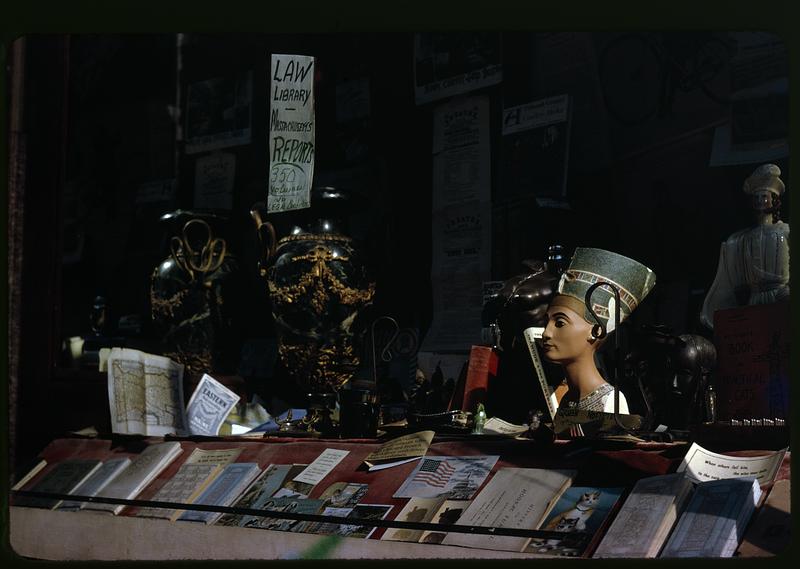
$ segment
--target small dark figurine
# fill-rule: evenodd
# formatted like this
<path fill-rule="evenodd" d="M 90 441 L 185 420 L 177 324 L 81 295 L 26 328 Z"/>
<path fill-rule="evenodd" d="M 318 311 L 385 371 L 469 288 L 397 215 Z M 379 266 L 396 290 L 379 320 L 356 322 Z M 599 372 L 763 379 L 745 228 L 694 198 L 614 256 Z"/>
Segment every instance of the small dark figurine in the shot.
<path fill-rule="evenodd" d="M 674 430 L 682 430 L 703 421 L 703 396 L 708 382 L 708 378 L 716 363 L 716 351 L 712 342 L 702 336 L 691 334 L 675 335 L 667 327 L 656 325 L 645 325 L 637 336 L 635 345 L 625 360 L 627 381 L 635 380 L 640 383 L 649 400 L 646 405 L 650 407 L 654 427 L 660 423 Z"/>
<path fill-rule="evenodd" d="M 555 245 L 548 248 L 548 256 L 545 262 L 537 260 L 524 260 L 523 264 L 529 272 L 509 278 L 500 290 L 484 306 L 482 317 L 483 325 L 495 329 L 495 345 L 501 351 L 497 378 L 489 387 L 486 406 L 487 413 L 515 423 L 523 423 L 528 419 L 531 409 L 538 407 L 545 410 L 546 405 L 533 386 L 531 378 L 535 377 L 533 367 L 522 333 L 528 327 L 544 327 L 547 322 L 547 308 L 556 291 L 559 278 L 564 269 L 565 263 L 562 246 Z M 555 367 L 545 363 L 546 371 L 556 377 L 561 374 Z"/>
<path fill-rule="evenodd" d="M 510 349 L 519 342 L 524 342 L 520 333 L 525 329 L 532 326 L 544 327 L 547 321 L 547 307 L 555 292 L 559 278 L 564 269 L 563 248 L 557 245 L 548 248 L 548 259 L 544 262 L 537 260 L 524 260 L 523 264 L 529 271 L 506 280 L 502 288 L 486 302 L 482 314 L 483 326 L 494 326 L 499 338 L 496 346 L 502 350 Z"/>

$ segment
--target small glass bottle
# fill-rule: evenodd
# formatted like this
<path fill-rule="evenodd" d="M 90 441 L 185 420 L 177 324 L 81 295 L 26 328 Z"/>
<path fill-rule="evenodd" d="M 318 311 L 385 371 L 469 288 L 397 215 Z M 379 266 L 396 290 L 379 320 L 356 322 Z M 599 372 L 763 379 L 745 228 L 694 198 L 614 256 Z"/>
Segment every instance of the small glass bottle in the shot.
<path fill-rule="evenodd" d="M 706 423 L 715 423 L 717 419 L 717 394 L 713 387 L 713 385 L 709 384 L 706 389 L 705 396 Z"/>
<path fill-rule="evenodd" d="M 475 416 L 474 423 L 474 427 L 472 431 L 473 434 L 483 434 L 483 430 L 487 417 L 483 403 L 478 403 L 477 410 Z"/>

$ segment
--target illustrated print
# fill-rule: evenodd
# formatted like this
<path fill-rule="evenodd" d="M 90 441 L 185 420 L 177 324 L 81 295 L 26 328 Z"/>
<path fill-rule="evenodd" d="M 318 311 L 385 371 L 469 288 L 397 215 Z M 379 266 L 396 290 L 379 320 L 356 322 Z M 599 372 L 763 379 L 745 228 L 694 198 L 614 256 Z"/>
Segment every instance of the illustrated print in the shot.
<path fill-rule="evenodd" d="M 598 490 L 583 493 L 573 508 L 561 513 L 549 521 L 545 529 L 553 531 L 586 531 L 586 522 L 593 513 L 602 493 Z M 563 530 L 556 529 L 563 520 L 574 521 L 571 529 Z"/>

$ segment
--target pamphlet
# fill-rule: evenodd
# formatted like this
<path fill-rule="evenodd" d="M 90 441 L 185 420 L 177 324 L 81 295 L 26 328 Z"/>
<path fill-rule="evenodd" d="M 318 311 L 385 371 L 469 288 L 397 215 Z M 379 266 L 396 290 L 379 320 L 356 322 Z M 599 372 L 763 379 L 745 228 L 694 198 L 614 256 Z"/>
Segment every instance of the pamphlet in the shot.
<path fill-rule="evenodd" d="M 198 435 L 214 436 L 218 434 L 220 427 L 232 409 L 238 402 L 240 398 L 237 394 L 227 388 L 209 375 L 204 373 L 187 406 L 187 420 L 191 434 Z"/>

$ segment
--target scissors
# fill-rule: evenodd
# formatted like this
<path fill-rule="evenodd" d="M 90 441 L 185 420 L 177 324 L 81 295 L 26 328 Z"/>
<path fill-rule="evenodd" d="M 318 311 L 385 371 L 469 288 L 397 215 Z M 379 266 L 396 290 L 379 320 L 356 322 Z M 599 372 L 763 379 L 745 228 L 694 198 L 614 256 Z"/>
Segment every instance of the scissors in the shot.
<path fill-rule="evenodd" d="M 207 222 L 201 219 L 191 219 L 184 225 L 181 236 L 172 236 L 170 243 L 172 257 L 179 266 L 188 272 L 193 281 L 196 273 L 206 274 L 217 270 L 222 264 L 226 255 L 226 243 L 224 239 L 214 237 L 211 228 Z M 197 250 L 192 247 L 189 237 L 189 229 L 195 223 L 205 230 L 205 241 L 201 241 L 201 247 Z"/>

